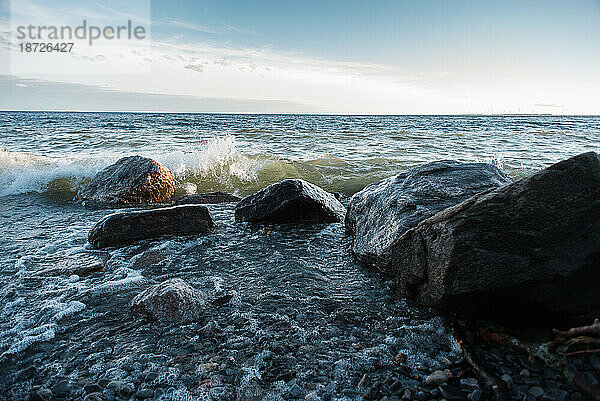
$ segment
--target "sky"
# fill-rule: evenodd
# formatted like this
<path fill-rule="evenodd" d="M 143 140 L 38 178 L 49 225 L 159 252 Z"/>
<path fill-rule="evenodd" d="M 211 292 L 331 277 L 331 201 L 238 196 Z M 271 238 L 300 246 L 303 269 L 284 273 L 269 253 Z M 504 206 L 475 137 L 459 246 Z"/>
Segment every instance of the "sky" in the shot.
<path fill-rule="evenodd" d="M 0 110 L 68 110 L 263 113 L 393 114 L 494 114 L 517 113 L 554 114 L 600 114 L 600 0 L 556 1 L 460 1 L 439 0 L 323 1 L 144 0 L 62 1 L 36 0 L 0 0 Z M 119 25 L 130 19 L 148 29 L 144 41 L 111 41 L 100 39 L 91 46 L 77 42 L 71 54 L 22 54 L 13 38 L 18 24 L 79 25 L 83 19 L 100 26 Z"/>

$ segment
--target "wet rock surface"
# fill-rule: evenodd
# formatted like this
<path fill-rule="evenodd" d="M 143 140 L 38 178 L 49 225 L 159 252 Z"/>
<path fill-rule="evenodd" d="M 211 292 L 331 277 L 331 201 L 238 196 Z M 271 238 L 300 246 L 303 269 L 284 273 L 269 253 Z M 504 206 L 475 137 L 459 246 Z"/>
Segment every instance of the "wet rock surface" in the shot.
<path fill-rule="evenodd" d="M 201 205 L 182 205 L 148 210 L 116 213 L 106 216 L 97 222 L 90 231 L 88 237 L 89 242 L 96 248 L 101 248 L 127 245 L 140 240 L 164 236 L 202 234 L 211 232 L 215 226 L 208 209 Z"/>
<path fill-rule="evenodd" d="M 489 319 L 494 318 L 522 320 L 528 324 L 538 321 L 558 325 L 564 322 L 585 321 L 595 317 L 600 309 L 600 293 L 596 290 L 600 277 L 600 162 L 597 153 L 589 152 L 558 163 L 529 177 L 506 186 L 479 194 L 424 221 L 401 237 L 392 255 L 393 267 L 402 293 L 424 304 L 464 312 L 472 312 Z"/>
<path fill-rule="evenodd" d="M 87 186 L 78 191 L 76 199 L 82 201 L 89 201 L 100 204 L 134 204 L 167 202 L 175 192 L 175 181 L 173 175 L 166 167 L 152 159 L 139 156 L 131 156 L 119 159 L 116 163 L 107 167 L 94 176 Z"/>
<path fill-rule="evenodd" d="M 260 191 L 241 200 L 236 207 L 235 214 L 236 221 L 259 222 L 263 221 L 280 223 L 301 222 L 305 221 L 314 222 L 338 222 L 343 220 L 345 213 L 345 208 L 334 196 L 315 185 L 299 179 L 288 179 L 265 188 Z"/>
<path fill-rule="evenodd" d="M 171 279 L 166 281 L 152 286 L 148 288 L 134 298 L 131 303 L 131 307 L 132 311 L 143 314 L 153 320 L 164 322 L 198 320 L 206 304 L 202 294 L 180 279 Z"/>
<path fill-rule="evenodd" d="M 393 250 L 402 234 L 423 220 L 446 208 L 457 204 L 480 192 L 507 184 L 512 181 L 494 165 L 483 163 L 461 163 L 454 161 L 437 161 L 413 168 L 395 176 L 373 183 L 351 197 L 345 221 L 347 229 L 354 236 L 352 251 L 361 260 L 385 270 L 389 269 Z"/>
<path fill-rule="evenodd" d="M 229 203 L 238 202 L 243 198 L 224 192 L 213 192 L 211 193 L 207 193 L 188 195 L 184 196 L 176 201 L 174 204 L 176 205 L 193 204 L 208 204 Z"/>

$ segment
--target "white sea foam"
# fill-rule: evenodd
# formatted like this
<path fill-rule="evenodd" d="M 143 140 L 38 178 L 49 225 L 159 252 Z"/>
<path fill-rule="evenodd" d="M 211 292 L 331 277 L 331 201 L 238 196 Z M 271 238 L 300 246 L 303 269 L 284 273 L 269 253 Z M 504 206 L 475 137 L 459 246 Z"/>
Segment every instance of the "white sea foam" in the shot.
<path fill-rule="evenodd" d="M 121 267 L 114 273 L 118 278 L 106 281 L 92 289 L 92 292 L 96 294 L 109 294 L 114 293 L 137 286 L 145 280 L 140 272 L 125 267 Z"/>
<path fill-rule="evenodd" d="M 57 300 L 51 300 L 43 302 L 36 314 L 32 317 L 28 317 L 26 313 L 22 310 L 25 305 L 19 298 L 11 304 L 9 308 L 3 308 L 2 315 L 4 317 L 8 315 L 15 324 L 10 328 L 0 334 L 0 348 L 8 348 L 0 355 L 3 357 L 16 354 L 25 350 L 36 343 L 52 340 L 55 336 L 58 327 L 58 323 L 63 319 L 78 313 L 85 309 L 86 305 L 78 301 L 61 302 Z"/>
<path fill-rule="evenodd" d="M 106 161 L 101 159 L 87 158 L 49 157 L 20 152 L 12 152 L 0 148 L 0 196 L 12 195 L 33 192 L 45 192 L 52 181 L 63 178 L 69 180 L 72 190 L 76 189 L 83 179 L 90 177 L 106 165 Z"/>
<path fill-rule="evenodd" d="M 228 135 L 191 145 L 187 150 L 122 150 L 111 153 L 107 151 L 97 154 L 79 153 L 77 157 L 67 156 L 48 156 L 22 152 L 15 152 L 0 148 L 0 196 L 14 195 L 32 192 L 47 192 L 49 184 L 60 179 L 67 180 L 60 185 L 68 184 L 71 191 L 76 191 L 83 181 L 92 177 L 103 168 L 113 163 L 122 157 L 138 154 L 155 159 L 169 168 L 179 181 L 183 181 L 188 177 L 227 179 L 232 177 L 242 181 L 251 181 L 256 179 L 259 171 L 264 167 L 264 163 L 246 156 L 239 151 L 235 137 Z M 186 191 L 192 191 L 192 184 L 184 184 Z"/>

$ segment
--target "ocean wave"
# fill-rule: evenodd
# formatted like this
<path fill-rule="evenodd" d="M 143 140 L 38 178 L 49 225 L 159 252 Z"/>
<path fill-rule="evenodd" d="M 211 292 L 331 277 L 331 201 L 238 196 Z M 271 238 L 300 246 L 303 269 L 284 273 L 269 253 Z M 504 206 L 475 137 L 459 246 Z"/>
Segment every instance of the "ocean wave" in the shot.
<path fill-rule="evenodd" d="M 302 178 L 330 190 L 351 194 L 373 181 L 399 170 L 397 161 L 378 158 L 355 161 L 344 160 L 332 155 L 326 155 L 310 160 L 296 160 L 264 154 L 246 154 L 241 152 L 234 136 L 226 135 L 191 145 L 189 149 L 166 151 L 155 150 L 127 151 L 99 154 L 80 153 L 77 157 L 65 156 L 48 156 L 0 149 L 0 196 L 16 195 L 37 192 L 71 199 L 77 190 L 103 168 L 113 163 L 121 157 L 137 154 L 155 159 L 168 167 L 177 179 L 180 194 L 225 191 L 245 195 L 286 178 Z"/>
<path fill-rule="evenodd" d="M 92 158 L 79 159 L 64 157 L 58 158 L 43 156 L 22 152 L 16 152 L 0 149 L 0 196 L 14 195 L 32 192 L 44 192 L 64 188 L 74 192 L 83 181 L 93 175 L 106 165 L 106 161 Z"/>

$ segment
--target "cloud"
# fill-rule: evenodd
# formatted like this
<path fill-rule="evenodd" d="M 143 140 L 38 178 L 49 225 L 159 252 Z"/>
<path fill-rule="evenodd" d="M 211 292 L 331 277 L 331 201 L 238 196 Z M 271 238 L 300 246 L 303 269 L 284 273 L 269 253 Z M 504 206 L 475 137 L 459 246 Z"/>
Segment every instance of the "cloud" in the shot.
<path fill-rule="evenodd" d="M 301 110 L 301 112 L 320 112 L 318 110 L 299 103 L 273 100 L 251 99 L 235 99 L 169 95 L 129 92 L 108 89 L 90 85 L 71 84 L 39 80 L 25 80 L 5 75 L 0 75 L 0 110 L 36 110 L 59 111 L 128 111 L 151 112 L 209 112 L 220 113 L 224 112 L 247 113 L 284 113 L 290 110 Z"/>
<path fill-rule="evenodd" d="M 562 104 L 546 103 L 537 103 L 534 105 L 538 107 L 553 108 L 563 108 L 566 106 Z"/>

